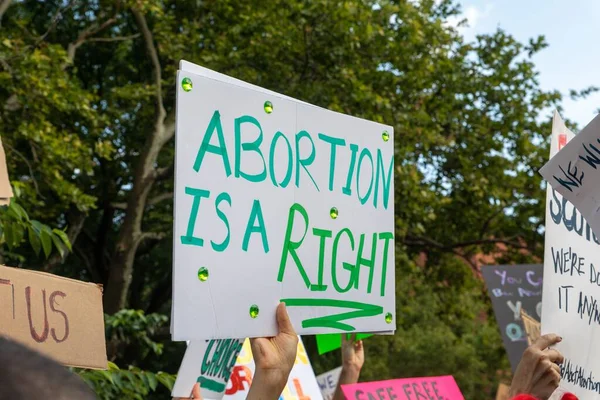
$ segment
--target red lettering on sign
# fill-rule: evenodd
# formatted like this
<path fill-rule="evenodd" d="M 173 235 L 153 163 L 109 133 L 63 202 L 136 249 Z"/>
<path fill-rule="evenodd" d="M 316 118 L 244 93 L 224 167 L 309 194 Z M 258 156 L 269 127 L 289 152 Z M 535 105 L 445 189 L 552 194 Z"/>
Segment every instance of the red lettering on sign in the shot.
<path fill-rule="evenodd" d="M 4 285 L 11 286 L 12 292 L 12 309 L 13 319 L 15 319 L 15 301 L 14 286 L 10 280 L 0 278 L 0 285 Z"/>
<path fill-rule="evenodd" d="M 46 291 L 42 290 L 43 301 L 44 319 L 44 329 L 42 335 L 38 335 L 33 325 L 31 307 L 31 287 L 25 287 L 25 293 L 27 308 L 28 317 L 30 328 L 30 332 L 32 337 L 36 342 L 40 343 L 45 342 L 48 336 L 49 326 L 47 317 L 46 302 Z"/>
<path fill-rule="evenodd" d="M 64 323 L 65 327 L 64 332 L 62 339 L 57 339 L 55 328 L 51 328 L 51 334 L 54 340 L 58 343 L 62 343 L 68 338 L 69 334 L 69 325 L 68 318 L 65 312 L 56 309 L 55 306 L 59 304 L 56 301 L 56 296 L 60 296 L 61 298 L 65 298 L 66 294 L 60 291 L 56 291 L 51 294 L 49 299 L 50 305 L 51 310 L 56 313 L 61 314 L 64 319 Z"/>
<path fill-rule="evenodd" d="M 558 147 L 559 150 L 566 145 L 567 141 L 567 137 L 566 134 L 559 134 Z"/>
<path fill-rule="evenodd" d="M 293 381 L 295 389 L 297 394 L 298 400 L 311 400 L 310 396 L 304 395 L 300 382 L 297 378 L 294 378 Z"/>
<path fill-rule="evenodd" d="M 248 390 L 252 383 L 252 371 L 245 366 L 235 366 L 230 377 L 231 387 L 226 390 L 225 395 L 232 395 L 240 391 Z M 247 387 L 244 387 L 244 382 L 247 382 Z"/>

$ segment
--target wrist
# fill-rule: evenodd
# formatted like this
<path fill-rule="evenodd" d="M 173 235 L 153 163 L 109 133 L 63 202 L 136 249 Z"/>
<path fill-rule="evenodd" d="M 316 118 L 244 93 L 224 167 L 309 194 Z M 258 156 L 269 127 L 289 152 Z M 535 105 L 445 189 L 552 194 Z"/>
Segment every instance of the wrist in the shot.
<path fill-rule="evenodd" d="M 362 366 L 358 364 L 351 362 L 344 362 L 342 365 L 342 372 L 344 372 L 352 374 L 360 374 L 360 373 Z"/>
<path fill-rule="evenodd" d="M 290 374 L 286 375 L 282 371 L 274 369 L 270 370 L 256 369 L 248 395 L 247 400 L 278 400 L 286 385 Z"/>

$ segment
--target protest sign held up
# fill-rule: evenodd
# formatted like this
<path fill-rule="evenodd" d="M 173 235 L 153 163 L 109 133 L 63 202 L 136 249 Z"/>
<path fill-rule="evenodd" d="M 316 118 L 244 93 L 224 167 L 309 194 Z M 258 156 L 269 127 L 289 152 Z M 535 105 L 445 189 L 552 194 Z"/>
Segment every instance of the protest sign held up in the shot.
<path fill-rule="evenodd" d="M 281 400 L 293 400 L 300 399 L 321 400 L 322 396 L 305 348 L 301 339 L 299 337 L 296 360 L 289 377 L 283 392 L 279 398 Z M 246 400 L 252 382 L 255 370 L 255 366 L 251 349 L 250 341 L 246 338 L 241 352 L 234 367 L 226 389 L 224 399 L 231 400 Z"/>
<path fill-rule="evenodd" d="M 543 264 L 533 264 L 531 265 L 517 265 L 483 266 L 481 271 L 489 293 L 496 318 L 511 365 L 513 372 L 515 371 L 524 351 L 527 346 L 527 335 L 521 317 L 521 311 L 525 310 L 533 316 L 541 319 L 542 303 Z"/>
<path fill-rule="evenodd" d="M 543 297 L 543 307 L 541 323 L 542 334 L 553 333 L 562 336 L 563 340 L 555 347 L 564 355 L 565 360 L 561 365 L 561 387 L 583 398 L 590 398 L 594 394 L 600 393 L 600 345 L 596 339 L 599 331 L 600 317 L 598 306 L 598 291 L 600 267 L 599 240 L 582 214 L 563 196 L 559 193 L 556 183 L 549 179 L 546 198 L 546 214 L 545 237 Z M 575 136 L 565 125 L 559 115 L 555 113 L 553 123 L 551 143 L 551 158 Z M 569 167 L 573 171 L 576 166 L 580 174 L 583 170 L 580 164 Z"/>
<path fill-rule="evenodd" d="M 459 400 L 465 400 L 452 376 L 442 376 L 438 377 L 411 378 L 362 383 L 341 386 L 347 399 L 356 400 L 370 400 L 374 399 L 389 400 L 409 400 L 432 399 Z"/>
<path fill-rule="evenodd" d="M 97 369 L 107 369 L 107 361 L 104 331 L 104 318 L 102 306 L 102 288 L 95 284 L 82 282 L 41 272 L 0 266 L 0 335 L 4 335 L 57 360 L 64 365 Z"/>
<path fill-rule="evenodd" d="M 393 131 L 391 127 L 333 112 L 223 77 L 215 73 L 207 74 L 183 63 L 178 75 L 175 191 L 173 340 L 268 336 L 276 334 L 274 312 L 279 302 L 284 302 L 298 334 L 355 332 L 393 332 L 395 327 Z"/>
<path fill-rule="evenodd" d="M 333 397 L 337 388 L 338 383 L 342 368 L 343 367 L 338 367 L 334 369 L 319 375 L 316 378 L 318 383 L 324 400 L 331 400 Z"/>
<path fill-rule="evenodd" d="M 525 310 L 521 309 L 521 318 L 527 335 L 527 339 L 528 345 L 532 345 L 540 336 L 541 329 L 541 325 L 539 321 L 529 315 Z"/>
<path fill-rule="evenodd" d="M 244 340 L 240 339 L 215 339 L 209 340 L 191 341 L 186 349 L 171 396 L 189 398 L 195 383 L 200 383 L 202 396 L 207 399 L 217 400 L 222 398 L 235 363 L 242 348 Z"/>
<path fill-rule="evenodd" d="M 322 334 L 320 335 L 316 335 L 316 340 L 318 352 L 321 355 L 334 350 L 341 348 L 342 344 L 342 334 Z M 372 334 L 356 334 L 356 340 L 361 340 L 373 336 Z"/>

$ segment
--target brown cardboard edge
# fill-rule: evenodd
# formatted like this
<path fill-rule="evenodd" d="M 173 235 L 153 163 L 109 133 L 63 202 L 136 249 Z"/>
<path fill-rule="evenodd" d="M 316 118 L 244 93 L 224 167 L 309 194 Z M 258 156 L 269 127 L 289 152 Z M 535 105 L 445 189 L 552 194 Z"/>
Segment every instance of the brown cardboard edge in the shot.
<path fill-rule="evenodd" d="M 23 273 L 24 271 L 27 273 L 32 273 L 38 275 L 63 281 L 82 286 L 90 286 L 95 287 L 100 290 L 101 293 L 103 293 L 103 285 L 91 282 L 86 282 L 70 278 L 68 278 L 53 274 L 41 271 L 19 268 L 12 267 L 1 264 L 0 263 L 0 267 L 7 268 L 17 272 L 18 273 Z"/>

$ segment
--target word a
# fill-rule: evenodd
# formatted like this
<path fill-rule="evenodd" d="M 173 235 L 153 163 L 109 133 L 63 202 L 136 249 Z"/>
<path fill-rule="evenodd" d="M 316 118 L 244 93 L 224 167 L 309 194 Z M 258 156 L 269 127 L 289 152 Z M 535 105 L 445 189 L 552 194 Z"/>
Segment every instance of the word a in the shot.
<path fill-rule="evenodd" d="M 205 198 L 208 199 L 211 195 L 210 191 L 196 188 L 186 187 L 185 193 L 194 197 L 187 226 L 186 234 L 180 237 L 182 244 L 204 247 L 204 238 L 195 236 L 194 232 L 198 218 L 201 199 Z M 269 253 L 269 247 L 267 234 L 261 204 L 259 200 L 255 199 L 248 217 L 248 221 L 242 244 L 242 249 L 247 252 L 252 233 L 259 233 L 264 253 Z M 216 242 L 211 240 L 211 246 L 214 251 L 221 252 L 225 251 L 229 245 L 231 236 L 229 221 L 227 215 L 221 207 L 221 203 L 226 203 L 230 208 L 232 204 L 231 196 L 225 192 L 221 192 L 214 201 L 216 214 L 223 223 L 227 232 L 225 236 L 221 242 Z"/>

